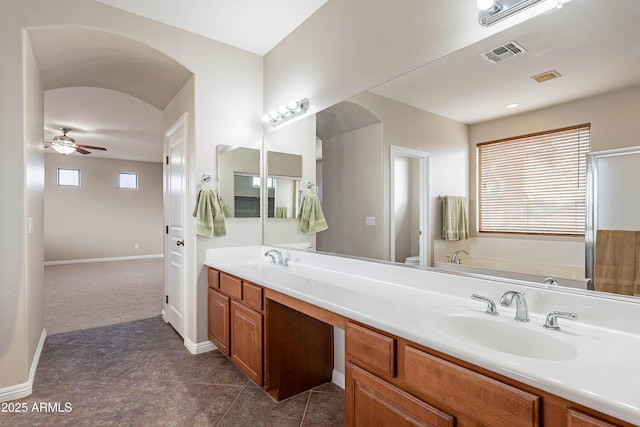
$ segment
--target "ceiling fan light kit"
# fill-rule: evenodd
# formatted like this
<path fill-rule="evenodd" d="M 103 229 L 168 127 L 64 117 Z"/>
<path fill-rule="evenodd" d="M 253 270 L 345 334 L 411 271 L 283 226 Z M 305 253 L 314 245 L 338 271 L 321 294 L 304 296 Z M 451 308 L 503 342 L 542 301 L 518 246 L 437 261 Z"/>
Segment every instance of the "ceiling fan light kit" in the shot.
<path fill-rule="evenodd" d="M 75 139 L 67 135 L 67 133 L 73 130 L 70 128 L 63 127 L 59 128 L 63 135 L 55 136 L 52 141 L 49 145 L 45 145 L 45 148 L 49 146 L 53 148 L 57 152 L 64 155 L 70 154 L 76 152 L 83 154 L 91 154 L 87 149 L 99 150 L 103 151 L 107 151 L 107 149 L 103 147 L 91 146 L 79 144 L 75 144 Z"/>

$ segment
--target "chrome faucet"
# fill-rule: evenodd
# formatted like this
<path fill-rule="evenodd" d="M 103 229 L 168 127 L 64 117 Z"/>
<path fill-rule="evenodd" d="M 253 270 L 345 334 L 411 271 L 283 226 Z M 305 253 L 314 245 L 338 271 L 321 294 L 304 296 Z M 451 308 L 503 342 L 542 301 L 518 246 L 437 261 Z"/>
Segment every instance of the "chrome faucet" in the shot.
<path fill-rule="evenodd" d="M 547 315 L 545 323 L 543 328 L 554 330 L 560 330 L 558 323 L 558 318 L 563 318 L 573 320 L 575 320 L 579 317 L 574 313 L 566 312 L 552 311 Z"/>
<path fill-rule="evenodd" d="M 468 255 L 470 254 L 465 250 L 456 250 L 451 256 L 449 259 L 449 263 L 455 264 L 459 264 L 462 262 L 456 257 L 462 252 Z"/>
<path fill-rule="evenodd" d="M 271 259 L 271 263 L 281 265 L 288 266 L 289 264 L 288 265 L 289 258 L 283 258 L 283 257 L 282 253 L 278 250 L 274 249 L 271 249 L 266 252 L 265 252 L 264 256 L 269 256 Z M 276 261 L 277 258 L 277 263 Z"/>
<path fill-rule="evenodd" d="M 544 279 L 543 284 L 548 285 L 552 285 L 556 286 L 559 285 L 558 281 L 553 277 L 548 277 Z"/>
<path fill-rule="evenodd" d="M 485 311 L 485 313 L 489 314 L 490 315 L 494 315 L 494 316 L 499 314 L 496 309 L 496 305 L 492 299 L 481 295 L 475 294 L 471 294 L 471 298 L 478 301 L 483 301 L 487 303 L 487 307 Z"/>
<path fill-rule="evenodd" d="M 515 320 L 525 322 L 529 322 L 528 309 L 523 293 L 511 290 L 504 293 L 500 300 L 500 303 L 502 306 L 509 307 L 512 303 L 514 296 L 516 301 L 516 311 Z"/>

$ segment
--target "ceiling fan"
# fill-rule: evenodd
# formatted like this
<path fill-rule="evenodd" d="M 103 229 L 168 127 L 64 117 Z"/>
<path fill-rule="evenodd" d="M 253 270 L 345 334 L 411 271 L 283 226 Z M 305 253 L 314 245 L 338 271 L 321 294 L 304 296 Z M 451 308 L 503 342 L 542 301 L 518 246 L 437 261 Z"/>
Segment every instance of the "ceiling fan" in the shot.
<path fill-rule="evenodd" d="M 57 136 L 54 137 L 52 142 L 46 144 L 45 147 L 50 147 L 59 153 L 64 155 L 69 154 L 75 151 L 83 155 L 90 154 L 90 150 L 96 150 L 107 151 L 107 149 L 103 147 L 76 144 L 74 139 L 67 135 L 67 133 L 73 130 L 69 128 L 63 127 L 59 128 L 63 135 Z"/>

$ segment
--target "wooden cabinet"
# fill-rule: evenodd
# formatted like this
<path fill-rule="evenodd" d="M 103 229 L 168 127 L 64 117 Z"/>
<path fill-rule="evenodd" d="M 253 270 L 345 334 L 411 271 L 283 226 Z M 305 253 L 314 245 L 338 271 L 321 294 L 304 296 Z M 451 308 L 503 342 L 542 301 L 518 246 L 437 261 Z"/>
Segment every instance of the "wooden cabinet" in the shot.
<path fill-rule="evenodd" d="M 372 426 L 419 426 L 454 427 L 454 418 L 450 415 L 433 407 L 398 388 L 384 381 L 349 362 L 346 365 L 346 425 L 367 427 Z"/>
<path fill-rule="evenodd" d="M 208 310 L 208 338 L 259 386 L 263 386 L 263 326 L 262 302 L 263 288 L 223 272 L 219 272 L 213 269 L 209 269 Z"/>
<path fill-rule="evenodd" d="M 208 337 L 218 348 L 222 353 L 228 356 L 230 355 L 230 298 L 209 287 L 208 292 Z"/>
<path fill-rule="evenodd" d="M 402 359 L 405 387 L 414 394 L 433 402 L 438 402 L 440 407 L 449 409 L 472 420 L 488 425 L 502 425 L 514 427 L 533 427 L 539 425 L 539 412 L 540 401 L 539 397 L 447 361 L 405 344 Z"/>
<path fill-rule="evenodd" d="M 263 385 L 263 315 L 233 300 L 231 303 L 231 308 L 230 312 L 231 318 L 230 324 L 231 330 L 231 349 L 230 356 L 231 360 L 247 374 L 256 384 Z"/>
<path fill-rule="evenodd" d="M 278 402 L 331 380 L 333 368 L 333 327 L 345 329 L 345 401 L 347 426 L 445 426 L 468 427 L 491 426 L 528 427 L 629 427 L 633 425 L 496 373 L 334 313 L 223 272 L 210 269 L 208 273 L 208 335 L 212 342 L 255 382 Z"/>
<path fill-rule="evenodd" d="M 611 423 L 570 408 L 567 412 L 567 427 L 618 427 L 620 425 Z"/>
<path fill-rule="evenodd" d="M 631 425 L 561 398 L 440 353 L 370 327 L 349 321 L 346 325 L 346 390 L 346 426 L 375 425 L 437 426 L 444 425 L 454 425 L 458 427 L 496 426 L 523 427 L 547 426 L 552 427 L 617 427 Z"/>

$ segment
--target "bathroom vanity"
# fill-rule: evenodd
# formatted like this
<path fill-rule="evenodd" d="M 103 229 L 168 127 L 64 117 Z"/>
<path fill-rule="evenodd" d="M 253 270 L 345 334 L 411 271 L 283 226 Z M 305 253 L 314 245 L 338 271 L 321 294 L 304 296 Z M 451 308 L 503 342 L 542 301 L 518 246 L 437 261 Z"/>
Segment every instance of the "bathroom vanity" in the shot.
<path fill-rule="evenodd" d="M 627 378 L 638 378 L 637 358 L 640 348 L 638 334 L 591 325 L 588 313 L 583 323 L 560 319 L 561 331 L 547 331 L 542 328 L 544 317 L 537 311 L 567 306 L 561 294 L 552 296 L 553 290 L 527 288 L 532 321 L 515 323 L 512 309 L 500 308 L 500 316 L 486 316 L 483 303 L 471 300 L 470 293 L 484 293 L 495 299 L 506 290 L 519 290 L 518 285 L 425 270 L 289 250 L 290 266 L 271 264 L 263 255 L 266 247 L 208 250 L 206 263 L 209 267 L 209 338 L 257 384 L 278 401 L 332 380 L 333 364 L 333 326 L 345 330 L 345 417 L 347 425 L 520 426 L 630 426 L 640 423 L 640 395 L 637 384 Z M 580 316 L 593 301 L 573 304 Z M 502 336 L 504 340 L 493 339 L 491 334 Z M 620 304 L 619 310 L 634 309 Z"/>

